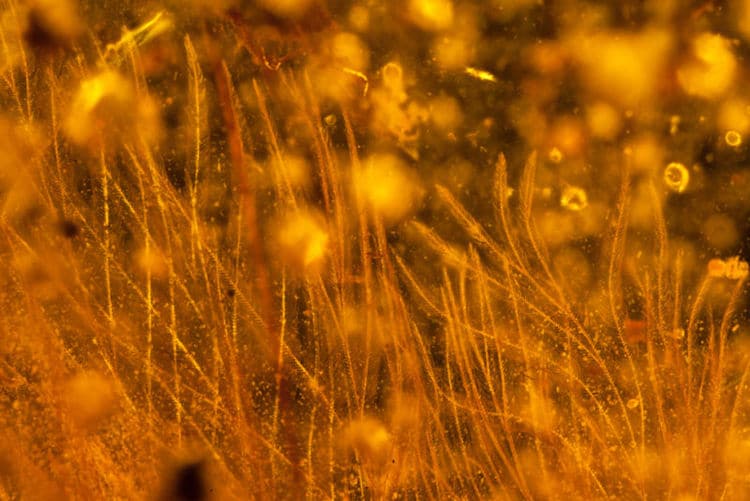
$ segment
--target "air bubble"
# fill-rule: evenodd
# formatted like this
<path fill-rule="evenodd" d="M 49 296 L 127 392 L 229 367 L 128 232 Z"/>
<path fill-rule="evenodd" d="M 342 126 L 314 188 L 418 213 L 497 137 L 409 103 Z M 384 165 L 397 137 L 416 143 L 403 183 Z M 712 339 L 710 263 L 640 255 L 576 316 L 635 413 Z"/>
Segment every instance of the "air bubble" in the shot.
<path fill-rule="evenodd" d="M 566 186 L 564 189 L 560 199 L 561 206 L 569 210 L 578 211 L 585 209 L 588 205 L 588 198 L 586 192 L 582 188 L 573 186 Z"/>
<path fill-rule="evenodd" d="M 740 133 L 734 130 L 730 130 L 726 132 L 724 139 L 727 145 L 734 147 L 740 146 L 742 142 L 742 137 Z"/>
<path fill-rule="evenodd" d="M 561 162 L 563 158 L 563 154 L 562 153 L 557 147 L 553 147 L 549 152 L 548 156 L 550 161 L 556 164 L 560 163 Z"/>
<path fill-rule="evenodd" d="M 684 192 L 689 182 L 690 176 L 689 172 L 683 164 L 677 162 L 673 162 L 668 164 L 664 172 L 664 181 L 668 188 L 678 193 Z"/>

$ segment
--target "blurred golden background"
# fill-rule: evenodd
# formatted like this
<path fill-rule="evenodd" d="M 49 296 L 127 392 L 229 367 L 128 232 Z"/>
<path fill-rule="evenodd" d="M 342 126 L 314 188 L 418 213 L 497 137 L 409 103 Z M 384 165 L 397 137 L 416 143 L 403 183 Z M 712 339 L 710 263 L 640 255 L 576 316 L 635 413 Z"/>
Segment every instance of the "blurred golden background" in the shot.
<path fill-rule="evenodd" d="M 750 1 L 665 0 L 588 1 L 582 0 L 1 0 L 0 22 L 0 499 L 605 499 L 750 500 L 750 333 L 746 284 L 750 238 L 749 89 Z"/>

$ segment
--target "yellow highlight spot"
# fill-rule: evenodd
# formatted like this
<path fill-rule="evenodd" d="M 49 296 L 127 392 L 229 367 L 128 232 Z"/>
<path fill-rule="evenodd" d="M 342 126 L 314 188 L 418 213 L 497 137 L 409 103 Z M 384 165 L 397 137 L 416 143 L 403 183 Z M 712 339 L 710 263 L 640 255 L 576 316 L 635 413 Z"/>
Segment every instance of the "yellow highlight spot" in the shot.
<path fill-rule="evenodd" d="M 453 22 L 454 14 L 453 5 L 451 0 L 410 0 L 408 10 L 409 17 L 415 25 L 427 31 L 441 31 L 450 28 Z"/>
<path fill-rule="evenodd" d="M 681 121 L 681 117 L 678 115 L 672 115 L 670 118 L 670 135 L 674 136 L 675 135 L 676 135 L 679 130 L 679 126 Z"/>
<path fill-rule="evenodd" d="M 392 445 L 392 436 L 382 423 L 377 419 L 370 417 L 365 417 L 349 423 L 344 432 L 344 444 L 349 448 L 356 450 L 358 454 L 362 457 L 363 461 L 369 464 L 382 464 L 388 461 Z"/>
<path fill-rule="evenodd" d="M 635 171 L 647 173 L 652 172 L 654 166 L 664 165 L 664 148 L 663 143 L 659 138 L 649 134 L 645 134 L 634 138 L 631 144 L 632 166 Z"/>
<path fill-rule="evenodd" d="M 279 241 L 283 255 L 287 263 L 302 269 L 307 270 L 316 265 L 321 263 L 327 252 L 329 236 L 326 232 L 312 215 L 303 213 L 298 213 L 289 217 L 282 225 L 279 236 Z"/>
<path fill-rule="evenodd" d="M 672 34 L 666 31 L 650 29 L 638 34 L 612 32 L 591 34 L 586 32 L 575 34 L 567 40 L 566 46 L 571 56 L 578 64 L 582 79 L 593 93 L 614 104 L 627 107 L 648 103 L 653 98 L 660 81 L 660 76 L 669 56 L 672 43 Z"/>
<path fill-rule="evenodd" d="M 556 164 L 557 164 L 561 162 L 563 158 L 563 154 L 562 153 L 557 147 L 553 147 L 550 151 L 548 155 L 550 161 Z"/>
<path fill-rule="evenodd" d="M 132 91 L 129 82 L 117 73 L 109 71 L 84 81 L 81 86 L 75 102 L 84 112 L 89 112 L 95 109 L 104 99 L 109 98 L 114 100 L 125 101 L 132 96 Z"/>
<path fill-rule="evenodd" d="M 432 48 L 436 61 L 439 67 L 444 70 L 458 70 L 465 66 L 472 60 L 475 50 L 475 42 L 468 37 L 451 35 L 453 36 L 437 37 Z"/>
<path fill-rule="evenodd" d="M 620 131 L 622 123 L 621 118 L 616 109 L 604 101 L 600 101 L 587 108 L 586 113 L 586 122 L 590 133 L 595 137 L 608 140 L 614 139 Z"/>
<path fill-rule="evenodd" d="M 709 276 L 713 278 L 723 278 L 725 274 L 726 264 L 722 259 L 714 258 L 709 261 L 707 265 L 707 271 Z"/>
<path fill-rule="evenodd" d="M 134 91 L 130 82 L 114 71 L 106 71 L 82 82 L 74 99 L 66 125 L 66 130 L 70 138 L 75 142 L 81 144 L 90 141 L 101 129 L 101 125 L 117 118 L 121 118 L 128 113 L 134 103 Z"/>
<path fill-rule="evenodd" d="M 683 164 L 676 162 L 672 162 L 667 165 L 664 172 L 664 181 L 669 189 L 675 192 L 680 193 L 684 192 L 688 185 L 690 178 L 689 172 Z"/>
<path fill-rule="evenodd" d="M 440 130 L 448 132 L 456 129 L 463 119 L 461 107 L 457 100 L 448 96 L 440 96 L 430 102 L 429 107 L 430 119 Z"/>
<path fill-rule="evenodd" d="M 629 399 L 626 405 L 630 409 L 636 409 L 640 404 L 639 400 L 637 399 Z"/>
<path fill-rule="evenodd" d="M 668 334 L 674 339 L 679 340 L 684 338 L 685 336 L 685 330 L 682 328 L 675 328 Z"/>
<path fill-rule="evenodd" d="M 160 114 L 154 102 L 149 96 L 137 97 L 133 83 L 116 71 L 106 70 L 82 82 L 73 100 L 68 117 L 65 122 L 65 131 L 71 140 L 80 145 L 89 144 L 96 140 L 121 141 L 120 135 L 139 136 L 150 142 L 156 141 L 160 134 Z"/>
<path fill-rule="evenodd" d="M 332 56 L 340 65 L 350 69 L 354 72 L 360 72 L 368 70 L 370 59 L 370 53 L 369 49 L 357 35 L 350 33 L 343 32 L 334 36 L 331 42 L 331 46 Z"/>
<path fill-rule="evenodd" d="M 62 390 L 65 405 L 69 416 L 74 425 L 86 431 L 92 431 L 117 411 L 117 399 L 116 387 L 111 380 L 95 372 L 81 372 L 64 383 Z"/>
<path fill-rule="evenodd" d="M 166 278 L 168 271 L 168 263 L 165 256 L 159 249 L 149 246 L 141 249 L 136 255 L 136 264 L 139 270 L 150 275 L 152 278 L 161 279 Z"/>
<path fill-rule="evenodd" d="M 369 27 L 370 21 L 370 13 L 367 7 L 360 5 L 356 5 L 351 8 L 348 17 L 349 23 L 358 31 L 365 31 Z"/>
<path fill-rule="evenodd" d="M 734 130 L 728 130 L 725 135 L 725 141 L 729 146 L 736 147 L 740 146 L 742 142 L 742 137 L 740 133 Z"/>
<path fill-rule="evenodd" d="M 719 108 L 716 117 L 716 125 L 719 129 L 736 131 L 741 135 L 748 133 L 750 130 L 750 103 L 745 99 L 735 97 L 724 101 Z"/>
<path fill-rule="evenodd" d="M 480 80 L 493 82 L 497 81 L 496 77 L 490 72 L 472 67 L 465 67 L 465 73 L 471 76 Z"/>
<path fill-rule="evenodd" d="M 310 167 L 306 159 L 301 154 L 293 153 L 286 153 L 281 163 L 275 163 L 274 167 L 284 174 L 285 180 L 293 187 L 306 187 L 311 183 L 310 174 Z M 326 124 L 335 125 L 335 115 L 328 115 L 324 120 Z M 330 117 L 333 117 L 333 124 L 330 123 Z"/>
<path fill-rule="evenodd" d="M 364 167 L 355 177 L 355 188 L 360 196 L 373 212 L 381 216 L 388 222 L 394 222 L 403 218 L 411 211 L 420 195 L 420 190 L 416 180 L 412 177 L 403 164 L 397 157 L 391 155 L 375 154 L 367 160 Z"/>
<path fill-rule="evenodd" d="M 687 94 L 710 99 L 718 97 L 724 93 L 731 85 L 734 80 L 737 68 L 737 62 L 731 50 L 729 41 L 719 35 L 705 33 L 696 37 L 693 41 L 693 59 L 682 66 L 677 73 L 678 80 L 683 89 Z"/>

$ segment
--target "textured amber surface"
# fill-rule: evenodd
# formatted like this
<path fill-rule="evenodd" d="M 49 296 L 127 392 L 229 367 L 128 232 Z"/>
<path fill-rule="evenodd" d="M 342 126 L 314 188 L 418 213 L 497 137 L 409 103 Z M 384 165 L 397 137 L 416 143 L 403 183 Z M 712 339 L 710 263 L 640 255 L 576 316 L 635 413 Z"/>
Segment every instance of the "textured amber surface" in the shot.
<path fill-rule="evenodd" d="M 750 1 L 623 0 L 0 0 L 0 499 L 318 500 L 595 499 L 750 500 L 750 333 L 747 284 L 750 237 L 750 68 Z"/>

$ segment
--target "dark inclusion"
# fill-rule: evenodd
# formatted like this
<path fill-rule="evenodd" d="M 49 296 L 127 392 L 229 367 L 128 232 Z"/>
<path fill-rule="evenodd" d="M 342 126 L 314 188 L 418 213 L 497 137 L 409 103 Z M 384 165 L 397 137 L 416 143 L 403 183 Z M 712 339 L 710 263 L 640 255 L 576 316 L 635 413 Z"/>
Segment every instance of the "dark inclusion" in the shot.
<path fill-rule="evenodd" d="M 204 475 L 204 467 L 202 462 L 192 462 L 184 465 L 178 468 L 174 475 L 172 483 L 169 487 L 168 493 L 165 497 L 165 501 L 203 501 L 208 499 L 208 491 Z"/>
<path fill-rule="evenodd" d="M 74 222 L 70 220 L 65 219 L 58 222 L 58 228 L 61 234 L 65 237 L 69 239 L 73 239 L 80 233 L 80 229 L 78 225 Z"/>

